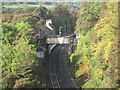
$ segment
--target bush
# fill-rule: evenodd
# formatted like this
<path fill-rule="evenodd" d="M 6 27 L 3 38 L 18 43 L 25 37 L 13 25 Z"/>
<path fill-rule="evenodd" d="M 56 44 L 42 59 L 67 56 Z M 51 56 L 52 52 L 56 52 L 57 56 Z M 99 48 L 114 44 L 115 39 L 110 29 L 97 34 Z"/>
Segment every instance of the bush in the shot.
<path fill-rule="evenodd" d="M 89 75 L 88 76 L 86 80 L 79 82 L 83 82 L 86 81 L 86 83 L 79 84 L 84 88 L 114 88 L 119 87 L 118 80 L 119 82 L 118 74 L 119 76 L 118 55 L 118 45 L 119 47 L 118 40 L 118 26 L 117 28 L 118 23 L 118 19 L 117 14 L 118 16 L 117 7 L 117 3 L 110 2 L 105 4 L 106 8 L 105 10 L 101 9 L 102 10 L 99 18 L 95 25 L 91 28 L 86 30 L 84 34 L 81 32 L 80 42 L 77 47 L 77 49 L 74 54 L 71 58 L 72 64 L 75 61 L 79 62 L 74 64 L 76 65 L 74 66 L 79 66 L 78 70 L 76 71 L 76 75 L 78 80 L 82 80 L 83 77 L 80 76 L 83 76 L 85 74 Z M 73 58 L 76 56 L 80 56 L 80 58 Z M 84 9 L 83 11 L 87 13 L 86 9 L 85 11 Z M 102 4 L 101 7 L 102 8 L 103 8 Z"/>
<path fill-rule="evenodd" d="M 39 73 L 34 73 L 38 71 L 38 67 L 40 67 L 41 67 L 41 63 L 42 62 L 38 61 L 38 57 L 35 55 L 36 51 L 35 45 L 30 42 L 32 38 L 31 39 L 31 34 L 32 32 L 30 27 L 28 23 L 20 22 L 22 23 L 17 23 L 16 25 L 12 25 L 7 23 L 3 23 L 2 30 L 4 32 L 3 35 L 3 39 L 2 39 L 4 43 L 3 42 L 2 53 L 2 60 L 3 78 L 3 89 L 12 88 L 30 88 L 39 87 L 43 87 L 43 81 L 41 84 L 42 79 L 40 78 L 39 79 L 36 77 L 40 77 L 41 69 L 39 68 Z"/>

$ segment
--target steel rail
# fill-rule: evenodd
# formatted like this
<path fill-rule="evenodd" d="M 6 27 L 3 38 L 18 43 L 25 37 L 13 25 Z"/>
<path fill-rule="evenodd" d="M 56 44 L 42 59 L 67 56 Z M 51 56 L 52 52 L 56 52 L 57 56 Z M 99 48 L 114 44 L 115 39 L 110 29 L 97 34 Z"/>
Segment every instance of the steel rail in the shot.
<path fill-rule="evenodd" d="M 60 61 L 63 62 L 63 64 L 61 63 L 61 66 L 59 67 L 64 67 L 65 71 L 64 69 L 65 74 L 66 72 L 65 76 L 68 82 L 67 83 L 69 88 L 74 88 L 74 86 L 71 80 L 69 79 L 73 77 L 70 77 L 70 71 L 68 70 L 67 63 L 65 63 L 66 59 L 64 62 L 62 58 L 61 58 L 62 61 Z M 64 48 L 68 45 L 65 45 L 61 50 L 62 52 L 62 49 L 66 49 Z M 62 56 L 62 55 L 61 54 L 61 56 Z"/>
<path fill-rule="evenodd" d="M 64 45 L 58 45 L 60 46 L 55 46 L 55 47 L 51 54 L 50 59 L 49 65 L 50 77 L 50 81 L 52 85 L 52 88 L 62 88 L 61 86 L 63 86 L 63 88 L 74 88 L 78 88 L 76 84 L 75 85 L 74 77 L 71 71 L 72 70 L 67 69 L 69 68 L 68 65 L 69 60 L 67 60 L 68 58 L 68 53 L 66 58 L 64 55 L 66 55 L 67 52 L 65 51 L 67 48 L 66 49 L 67 45 L 62 46 Z M 63 82 L 60 80 L 64 80 Z M 57 56 L 58 54 L 59 56 L 59 57 Z M 58 68 L 58 72 L 57 70 Z"/>
<path fill-rule="evenodd" d="M 67 87 L 63 74 L 60 69 L 59 63 L 60 55 L 59 55 L 62 48 L 63 47 L 61 47 L 59 51 L 58 52 L 56 57 L 57 57 L 55 61 L 56 62 L 55 66 L 56 64 L 56 73 L 58 78 L 59 84 L 60 82 L 60 87 L 63 88 L 67 88 Z M 62 46 L 64 45 L 60 45 Z"/>
<path fill-rule="evenodd" d="M 63 71 L 61 67 L 61 63 L 62 59 L 61 61 L 62 57 L 62 50 L 68 45 L 66 45 L 62 47 L 60 51 L 60 57 L 58 63 L 62 77 L 66 79 L 67 79 L 67 75 L 66 77 L 65 73 L 63 73 Z M 70 84 L 69 84 L 68 80 L 65 84 L 67 85 L 64 85 L 68 87 L 66 88 L 68 88 Z"/>
<path fill-rule="evenodd" d="M 71 82 L 71 86 L 74 88 L 78 88 L 77 85 L 76 85 L 73 77 L 75 76 L 72 75 L 72 71 L 69 69 L 67 69 L 71 67 L 68 67 L 68 62 L 65 62 L 66 66 L 65 64 L 64 66 L 66 70 L 65 70 L 68 75 L 68 77 L 72 80 L 68 80 Z"/>
<path fill-rule="evenodd" d="M 68 80 L 70 83 L 72 88 L 78 88 L 78 86 L 76 85 L 76 83 L 75 83 L 75 78 L 74 75 L 73 75 L 72 70 L 70 69 L 70 66 L 68 65 L 69 64 L 69 58 L 68 57 L 70 56 L 67 54 L 67 57 L 65 57 L 66 58 L 64 62 L 64 65 L 62 64 L 61 65 L 63 65 L 64 68 L 65 69 L 66 74 L 68 77 L 67 76 Z M 65 48 L 67 45 L 65 45 L 64 47 L 61 48 L 61 51 L 63 49 L 65 50 L 65 49 L 68 49 L 68 48 Z M 62 59 L 62 62 L 64 59 Z M 63 53 L 62 53 L 63 54 Z M 63 58 L 63 57 L 62 57 Z"/>
<path fill-rule="evenodd" d="M 64 65 L 67 67 L 67 71 L 70 71 L 70 77 L 72 77 L 72 82 L 75 88 L 80 88 L 76 85 L 75 81 L 76 83 L 75 74 L 74 76 L 72 70 L 69 65 Z M 69 58 L 67 64 L 71 63 L 69 61 L 69 60 Z M 66 56 L 69 57 L 69 55 Z M 68 70 L 68 68 L 69 68 L 69 69 Z"/>
<path fill-rule="evenodd" d="M 57 46 L 58 49 L 52 52 L 50 58 L 49 68 L 50 74 L 51 83 L 53 88 L 60 88 L 60 85 L 56 74 L 55 65 L 55 59 L 53 58 L 52 57 L 56 56 L 58 51 L 59 51 L 59 48 Z M 52 67 L 51 63 L 52 61 L 51 60 L 53 59 L 53 65 L 54 73 L 52 75 Z M 54 76 L 54 80 L 53 78 Z"/>

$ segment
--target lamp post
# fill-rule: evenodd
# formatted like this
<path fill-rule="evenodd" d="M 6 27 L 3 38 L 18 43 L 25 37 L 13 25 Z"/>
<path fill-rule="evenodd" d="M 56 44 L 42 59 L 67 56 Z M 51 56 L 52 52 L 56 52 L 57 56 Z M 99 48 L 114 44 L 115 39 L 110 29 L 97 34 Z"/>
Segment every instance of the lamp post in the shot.
<path fill-rule="evenodd" d="M 62 27 L 59 27 L 59 36 L 61 36 L 62 32 Z"/>

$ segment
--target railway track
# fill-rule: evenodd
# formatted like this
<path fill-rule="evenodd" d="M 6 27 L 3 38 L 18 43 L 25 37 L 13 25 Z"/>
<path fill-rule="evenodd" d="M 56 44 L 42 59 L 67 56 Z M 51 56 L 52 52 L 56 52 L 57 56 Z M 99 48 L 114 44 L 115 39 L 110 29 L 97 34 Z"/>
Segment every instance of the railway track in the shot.
<path fill-rule="evenodd" d="M 49 65 L 49 72 L 50 84 L 51 88 L 78 88 L 75 81 L 75 77 L 73 75 L 71 70 L 70 69 L 69 65 L 68 52 L 68 45 L 57 45 L 53 50 L 50 56 Z"/>

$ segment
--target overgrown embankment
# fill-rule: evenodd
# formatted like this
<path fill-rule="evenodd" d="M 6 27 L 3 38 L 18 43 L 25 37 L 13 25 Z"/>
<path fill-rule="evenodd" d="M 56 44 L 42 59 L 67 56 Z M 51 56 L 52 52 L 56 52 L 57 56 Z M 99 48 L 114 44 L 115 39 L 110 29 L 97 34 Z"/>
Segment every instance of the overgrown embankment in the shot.
<path fill-rule="evenodd" d="M 26 21 L 26 23 L 22 22 L 21 23 L 17 23 L 16 25 L 9 24 L 7 23 L 3 23 L 2 26 L 2 34 L 3 32 L 2 39 L 2 44 L 3 42 L 2 49 L 2 87 L 3 89 L 14 88 L 41 88 L 45 87 L 45 83 L 43 78 L 44 74 L 43 75 L 42 61 L 40 61 L 36 55 L 36 50 L 34 42 L 33 44 L 32 30 L 30 26 Z"/>
<path fill-rule="evenodd" d="M 85 3 L 80 11 L 77 22 L 77 24 L 76 28 L 80 35 L 79 43 L 76 50 L 71 56 L 71 65 L 73 68 L 76 74 L 76 76 L 79 82 L 78 84 L 84 88 L 113 88 L 120 87 L 119 83 L 118 70 L 119 70 L 118 63 L 118 54 L 119 56 L 118 47 L 119 46 L 118 39 L 118 7 L 117 3 L 113 2 L 108 2 L 110 3 Z"/>

